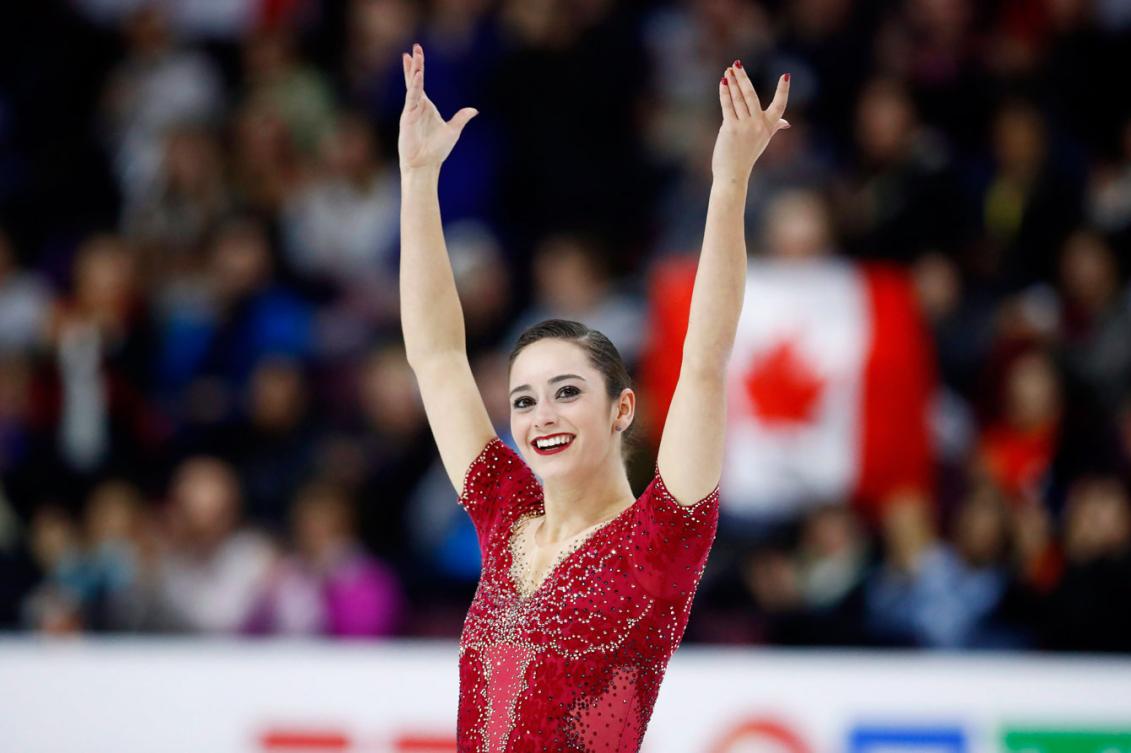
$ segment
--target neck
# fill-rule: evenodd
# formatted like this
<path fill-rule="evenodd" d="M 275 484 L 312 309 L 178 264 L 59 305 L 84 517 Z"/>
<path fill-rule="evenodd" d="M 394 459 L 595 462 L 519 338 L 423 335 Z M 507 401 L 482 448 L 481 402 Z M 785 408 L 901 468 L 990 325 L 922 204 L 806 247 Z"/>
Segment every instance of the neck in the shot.
<path fill-rule="evenodd" d="M 618 514 L 635 500 L 622 462 L 617 454 L 611 453 L 599 468 L 588 470 L 580 484 L 576 478 L 550 479 L 543 484 L 545 514 L 540 533 L 541 543 L 548 544 L 564 541 L 601 522 Z"/>

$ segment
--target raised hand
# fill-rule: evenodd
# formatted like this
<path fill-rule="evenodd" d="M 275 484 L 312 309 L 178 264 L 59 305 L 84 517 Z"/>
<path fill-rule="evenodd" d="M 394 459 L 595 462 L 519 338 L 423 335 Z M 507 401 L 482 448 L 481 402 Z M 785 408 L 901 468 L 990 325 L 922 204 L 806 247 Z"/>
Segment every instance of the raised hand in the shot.
<path fill-rule="evenodd" d="M 765 149 L 773 135 L 779 130 L 791 126 L 783 117 L 789 93 L 789 73 L 780 77 L 775 95 L 768 108 L 763 111 L 756 91 L 740 61 L 736 60 L 726 71 L 719 84 L 719 89 L 723 118 L 712 158 L 713 175 L 717 179 L 733 179 L 747 181 L 755 162 Z"/>
<path fill-rule="evenodd" d="M 424 54 L 420 44 L 413 44 L 413 55 L 402 53 L 406 91 L 406 98 L 400 121 L 398 144 L 401 172 L 424 168 L 437 170 L 450 153 L 464 127 L 479 111 L 469 107 L 460 110 L 446 123 L 434 105 L 428 98 L 423 88 Z"/>

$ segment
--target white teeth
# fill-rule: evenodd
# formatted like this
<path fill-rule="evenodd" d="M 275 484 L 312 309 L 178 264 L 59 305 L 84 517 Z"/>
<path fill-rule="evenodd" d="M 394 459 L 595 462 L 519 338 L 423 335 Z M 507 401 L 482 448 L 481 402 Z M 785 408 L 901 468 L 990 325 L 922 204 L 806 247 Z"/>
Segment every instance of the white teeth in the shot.
<path fill-rule="evenodd" d="M 566 436 L 562 436 L 547 440 L 536 440 L 535 444 L 540 449 L 545 449 L 567 443 L 571 438 Z"/>

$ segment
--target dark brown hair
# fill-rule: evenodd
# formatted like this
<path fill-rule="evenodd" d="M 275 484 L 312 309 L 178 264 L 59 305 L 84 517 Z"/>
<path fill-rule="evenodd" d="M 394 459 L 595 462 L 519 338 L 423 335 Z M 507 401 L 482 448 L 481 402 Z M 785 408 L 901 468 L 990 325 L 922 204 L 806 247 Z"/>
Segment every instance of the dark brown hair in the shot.
<path fill-rule="evenodd" d="M 633 388 L 633 383 L 622 358 L 615 346 L 604 334 L 576 321 L 560 319 L 549 319 L 530 326 L 520 334 L 509 356 L 508 365 L 508 374 L 520 352 L 532 343 L 548 338 L 556 338 L 577 344 L 585 350 L 591 365 L 603 375 L 610 404 L 617 399 L 625 388 Z M 637 447 L 636 423 L 634 419 L 622 434 L 622 460 L 626 461 Z"/>

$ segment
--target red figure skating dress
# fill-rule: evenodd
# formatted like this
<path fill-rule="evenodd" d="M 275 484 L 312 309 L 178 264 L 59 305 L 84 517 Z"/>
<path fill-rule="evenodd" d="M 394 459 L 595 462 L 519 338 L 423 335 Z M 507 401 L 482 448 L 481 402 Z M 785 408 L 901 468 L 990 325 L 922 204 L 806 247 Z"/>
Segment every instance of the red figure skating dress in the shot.
<path fill-rule="evenodd" d="M 668 493 L 657 468 L 653 479 L 635 503 L 570 544 L 556 559 L 539 585 L 523 580 L 518 534 L 532 518 L 544 513 L 542 486 L 518 454 L 494 436 L 468 469 L 459 503 L 467 510 L 478 532 L 483 564 L 481 578 L 466 619 L 459 644 L 459 706 L 457 732 L 459 753 L 528 753 L 537 752 L 634 753 L 638 751 L 668 662 L 683 636 L 693 598 L 718 526 L 718 487 L 691 506 L 682 506 Z"/>

